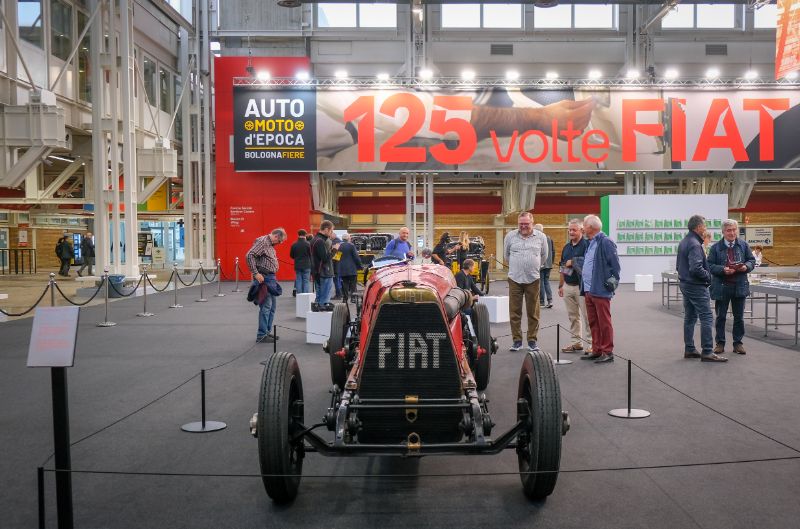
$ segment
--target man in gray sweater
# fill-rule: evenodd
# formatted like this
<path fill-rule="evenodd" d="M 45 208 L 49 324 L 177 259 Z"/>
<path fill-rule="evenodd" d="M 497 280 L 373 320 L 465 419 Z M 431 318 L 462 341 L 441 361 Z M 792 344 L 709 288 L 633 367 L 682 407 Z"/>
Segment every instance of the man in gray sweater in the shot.
<path fill-rule="evenodd" d="M 547 261 L 549 255 L 547 237 L 540 231 L 534 230 L 533 215 L 529 212 L 522 212 L 518 218 L 518 229 L 507 234 L 504 240 L 504 260 L 508 267 L 510 323 L 513 341 L 510 351 L 519 351 L 522 347 L 522 335 L 521 328 L 523 299 L 527 315 L 527 344 L 530 351 L 537 349 L 537 338 L 539 326 L 540 308 L 539 300 L 540 290 L 540 271 L 542 264 Z"/>

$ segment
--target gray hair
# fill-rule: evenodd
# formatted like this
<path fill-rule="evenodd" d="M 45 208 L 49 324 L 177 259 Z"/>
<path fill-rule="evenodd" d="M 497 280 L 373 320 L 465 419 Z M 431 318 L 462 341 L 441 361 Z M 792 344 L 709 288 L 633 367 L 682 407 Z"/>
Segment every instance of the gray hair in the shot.
<path fill-rule="evenodd" d="M 349 233 L 346 233 L 342 235 L 341 238 L 343 241 L 349 241 L 351 237 Z"/>
<path fill-rule="evenodd" d="M 736 220 L 732 219 L 725 219 L 722 223 L 723 230 L 724 229 L 728 227 L 731 226 L 738 228 L 738 223 Z"/>
<path fill-rule="evenodd" d="M 522 211 L 518 216 L 518 218 L 530 218 L 532 221 L 533 219 L 533 215 L 531 212 L 527 211 Z"/>
<path fill-rule="evenodd" d="M 701 215 L 694 215 L 689 218 L 687 225 L 688 230 L 694 231 L 700 226 L 705 224 L 705 218 Z"/>
<path fill-rule="evenodd" d="M 598 230 L 602 230 L 603 225 L 601 220 L 598 216 L 594 215 L 588 215 L 584 218 L 583 223 L 593 227 Z"/>
<path fill-rule="evenodd" d="M 285 241 L 287 237 L 286 231 L 281 227 L 279 227 L 272 230 L 271 234 L 279 238 L 281 242 Z"/>
<path fill-rule="evenodd" d="M 542 224 L 538 223 L 534 225 L 534 229 L 538 230 L 539 231 L 543 231 L 544 228 Z"/>
<path fill-rule="evenodd" d="M 569 220 L 568 225 L 577 225 L 582 226 L 583 223 L 582 223 L 580 219 L 576 218 L 573 218 Z"/>

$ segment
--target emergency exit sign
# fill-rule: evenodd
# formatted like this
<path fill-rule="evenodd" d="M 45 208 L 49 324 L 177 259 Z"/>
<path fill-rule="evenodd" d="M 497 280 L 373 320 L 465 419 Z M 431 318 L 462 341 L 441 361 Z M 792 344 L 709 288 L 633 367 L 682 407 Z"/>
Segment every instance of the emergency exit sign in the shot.
<path fill-rule="evenodd" d="M 773 227 L 748 227 L 746 230 L 746 240 L 749 245 L 759 245 L 767 247 L 774 245 Z"/>

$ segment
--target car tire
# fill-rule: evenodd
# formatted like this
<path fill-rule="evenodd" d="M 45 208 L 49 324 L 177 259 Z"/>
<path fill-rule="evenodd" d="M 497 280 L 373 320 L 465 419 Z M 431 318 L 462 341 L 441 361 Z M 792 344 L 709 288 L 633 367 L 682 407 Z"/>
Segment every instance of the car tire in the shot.
<path fill-rule="evenodd" d="M 491 372 L 491 364 L 493 348 L 490 327 L 488 307 L 480 303 L 476 303 L 472 309 L 472 320 L 477 339 L 477 345 L 485 350 L 485 354 L 476 355 L 473 372 L 476 382 L 478 391 L 483 391 L 488 386 Z"/>
<path fill-rule="evenodd" d="M 334 306 L 331 321 L 331 330 L 328 341 L 328 349 L 330 361 L 331 382 L 339 387 L 340 390 L 343 389 L 347 379 L 347 369 L 346 360 L 336 353 L 340 351 L 344 346 L 350 319 L 349 310 L 349 306 L 345 303 L 339 303 Z"/>
<path fill-rule="evenodd" d="M 297 494 L 301 478 L 304 453 L 302 440 L 298 442 L 292 442 L 291 438 L 295 435 L 299 424 L 304 422 L 302 407 L 303 391 L 299 367 L 293 354 L 286 352 L 278 352 L 270 356 L 262 375 L 257 422 L 257 431 L 259 460 L 263 483 L 268 495 L 275 503 L 284 504 L 293 501 Z"/>
<path fill-rule="evenodd" d="M 518 388 L 518 399 L 524 399 L 527 404 L 527 417 L 520 413 L 518 405 L 518 420 L 524 420 L 527 426 L 519 438 L 517 450 L 520 475 L 525 495 L 532 500 L 543 500 L 552 493 L 556 484 L 560 462 L 563 420 L 559 385 L 551 356 L 537 349 L 527 354 L 521 369 Z"/>

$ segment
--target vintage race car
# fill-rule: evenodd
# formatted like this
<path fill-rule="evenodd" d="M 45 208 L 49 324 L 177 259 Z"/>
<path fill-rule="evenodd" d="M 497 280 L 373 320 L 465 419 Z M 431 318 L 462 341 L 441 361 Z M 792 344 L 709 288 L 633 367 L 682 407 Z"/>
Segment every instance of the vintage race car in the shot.
<path fill-rule="evenodd" d="M 383 259 L 355 304 L 355 318 L 346 302 L 334 306 L 330 337 L 324 348 L 329 356 L 332 385 L 332 400 L 321 424 L 308 425 L 305 421 L 302 378 L 294 354 L 278 351 L 268 359 L 263 373 L 257 413 L 251 419 L 251 433 L 257 437 L 260 465 L 267 494 L 277 503 L 291 502 L 298 492 L 304 457 L 309 451 L 328 456 L 380 455 L 408 457 L 445 454 L 477 455 L 498 453 L 509 448 L 516 449 L 524 493 L 531 499 L 542 499 L 553 492 L 558 475 L 562 437 L 570 427 L 567 413 L 562 411 L 559 384 L 550 355 L 538 350 L 526 354 L 519 376 L 516 421 L 508 431 L 492 438 L 493 422 L 488 411 L 488 400 L 482 390 L 488 385 L 495 342 L 491 336 L 486 305 L 473 303 L 470 293 L 457 288 L 451 270 L 441 265 L 417 265 Z M 313 431 L 325 427 L 334 434 L 327 439 Z"/>

